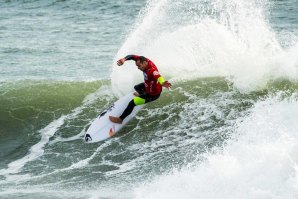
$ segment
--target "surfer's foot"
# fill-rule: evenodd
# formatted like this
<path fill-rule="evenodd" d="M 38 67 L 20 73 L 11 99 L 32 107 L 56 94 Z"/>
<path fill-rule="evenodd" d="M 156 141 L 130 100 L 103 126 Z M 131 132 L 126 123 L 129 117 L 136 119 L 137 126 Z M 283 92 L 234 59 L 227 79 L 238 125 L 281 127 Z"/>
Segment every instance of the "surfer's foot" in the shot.
<path fill-rule="evenodd" d="M 141 95 L 137 92 L 134 92 L 133 94 L 138 97 L 139 96 Z"/>
<path fill-rule="evenodd" d="M 114 123 L 122 124 L 122 119 L 118 117 L 109 116 L 110 121 Z"/>

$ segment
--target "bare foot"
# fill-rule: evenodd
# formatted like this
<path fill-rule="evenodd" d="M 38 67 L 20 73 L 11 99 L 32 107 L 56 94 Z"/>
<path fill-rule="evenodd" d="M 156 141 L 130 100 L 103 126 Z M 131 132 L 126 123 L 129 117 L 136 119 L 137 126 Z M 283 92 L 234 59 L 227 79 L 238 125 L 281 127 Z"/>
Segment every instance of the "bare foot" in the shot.
<path fill-rule="evenodd" d="M 122 124 L 122 119 L 118 117 L 109 116 L 110 121 L 112 121 L 114 123 Z"/>
<path fill-rule="evenodd" d="M 133 94 L 138 97 L 139 96 L 141 95 L 137 92 L 134 92 Z"/>

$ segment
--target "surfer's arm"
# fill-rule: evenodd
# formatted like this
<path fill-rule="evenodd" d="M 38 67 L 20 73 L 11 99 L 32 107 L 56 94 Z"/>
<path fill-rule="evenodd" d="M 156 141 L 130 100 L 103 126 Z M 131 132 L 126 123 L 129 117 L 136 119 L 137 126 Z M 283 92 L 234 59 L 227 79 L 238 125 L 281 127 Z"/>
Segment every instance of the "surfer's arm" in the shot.
<path fill-rule="evenodd" d="M 117 63 L 118 66 L 120 66 L 124 64 L 124 62 L 128 60 L 134 60 L 135 61 L 140 57 L 136 55 L 127 55 L 127 56 L 123 58 L 118 60 Z"/>
<path fill-rule="evenodd" d="M 168 88 L 168 89 L 172 86 L 170 82 L 166 81 L 159 73 L 158 71 L 154 71 L 153 74 L 154 77 L 160 84 L 161 85 L 164 87 Z"/>
<path fill-rule="evenodd" d="M 162 86 L 168 88 L 168 89 L 172 86 L 170 82 L 166 81 L 161 75 L 157 80 Z"/>
<path fill-rule="evenodd" d="M 139 57 L 138 55 L 127 55 L 125 58 L 125 60 L 132 60 L 136 61 Z"/>

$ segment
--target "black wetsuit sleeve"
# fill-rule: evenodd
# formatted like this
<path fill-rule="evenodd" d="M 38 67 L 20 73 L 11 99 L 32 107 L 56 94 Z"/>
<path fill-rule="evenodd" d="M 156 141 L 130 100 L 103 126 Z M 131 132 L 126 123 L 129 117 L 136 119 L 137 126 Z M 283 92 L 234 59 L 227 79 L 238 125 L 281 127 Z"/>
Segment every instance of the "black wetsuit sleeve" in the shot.
<path fill-rule="evenodd" d="M 125 60 L 132 60 L 136 61 L 139 56 L 135 55 L 127 55 L 125 58 Z"/>

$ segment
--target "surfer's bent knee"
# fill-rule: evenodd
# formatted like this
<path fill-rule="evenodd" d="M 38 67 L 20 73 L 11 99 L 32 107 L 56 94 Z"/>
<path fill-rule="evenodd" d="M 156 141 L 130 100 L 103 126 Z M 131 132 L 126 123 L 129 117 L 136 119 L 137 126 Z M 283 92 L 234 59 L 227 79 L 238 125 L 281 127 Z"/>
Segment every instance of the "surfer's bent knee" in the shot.
<path fill-rule="evenodd" d="M 145 104 L 146 100 L 140 97 L 135 97 L 133 100 L 135 105 L 137 106 L 140 105 Z"/>

